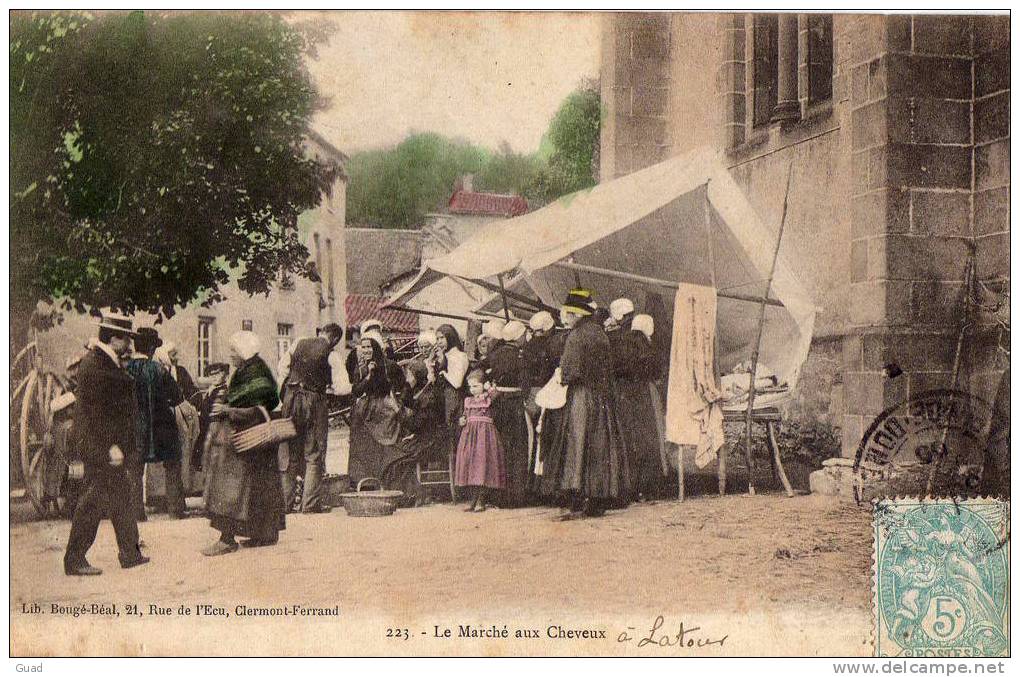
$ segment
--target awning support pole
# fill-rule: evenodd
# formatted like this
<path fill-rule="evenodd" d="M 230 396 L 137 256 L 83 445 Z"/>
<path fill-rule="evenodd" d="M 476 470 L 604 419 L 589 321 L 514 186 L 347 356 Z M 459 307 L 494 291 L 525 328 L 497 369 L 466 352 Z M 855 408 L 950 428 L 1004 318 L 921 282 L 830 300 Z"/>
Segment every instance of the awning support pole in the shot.
<path fill-rule="evenodd" d="M 508 323 L 511 319 L 507 298 L 507 294 L 504 283 L 503 273 L 497 274 L 503 307 L 504 316 Z"/>
<path fill-rule="evenodd" d="M 540 300 L 535 300 L 521 294 L 508 290 L 504 289 L 503 293 L 510 299 L 539 310 L 545 310 L 554 314 L 558 312 L 558 309 L 546 305 Z M 499 285 L 495 285 L 483 279 L 467 278 L 458 278 L 479 286 L 490 291 L 497 292 L 501 291 Z"/>
<path fill-rule="evenodd" d="M 675 290 L 679 287 L 679 283 L 661 279 L 576 263 L 564 261 L 559 261 L 550 265 L 570 270 L 594 273 L 619 279 L 623 279 L 667 288 Z M 785 307 L 781 301 L 764 297 L 730 292 L 718 291 L 717 297 L 762 304 L 778 307 Z"/>
<path fill-rule="evenodd" d="M 758 319 L 757 336 L 751 358 L 748 404 L 745 416 L 745 431 L 746 435 L 745 446 L 748 468 L 748 495 L 755 495 L 752 472 L 752 420 L 755 397 L 755 380 L 764 325 L 766 306 L 762 303 Z M 782 240 L 786 220 L 790 187 L 792 176 L 792 162 L 789 166 L 780 225 L 774 250 L 769 275 L 766 286 L 765 297 L 770 293 Z M 784 482 L 787 497 L 793 497 L 793 492 L 788 480 Z M 786 479 L 780 462 L 781 478 Z M 778 463 L 778 450 L 774 450 L 775 457 Z"/>
<path fill-rule="evenodd" d="M 713 288 L 717 288 L 714 258 L 714 241 L 712 228 L 711 207 L 708 195 L 708 183 L 706 182 L 703 200 L 703 211 L 705 232 L 708 246 L 709 258 L 709 268 L 711 275 L 711 283 Z M 718 465 L 718 491 L 720 496 L 725 495 L 727 482 L 727 445 L 723 444 L 718 451 L 717 461 Z M 719 387 L 718 363 L 717 358 L 719 351 L 719 336 L 717 331 L 713 343 L 713 360 L 712 369 L 716 387 Z"/>

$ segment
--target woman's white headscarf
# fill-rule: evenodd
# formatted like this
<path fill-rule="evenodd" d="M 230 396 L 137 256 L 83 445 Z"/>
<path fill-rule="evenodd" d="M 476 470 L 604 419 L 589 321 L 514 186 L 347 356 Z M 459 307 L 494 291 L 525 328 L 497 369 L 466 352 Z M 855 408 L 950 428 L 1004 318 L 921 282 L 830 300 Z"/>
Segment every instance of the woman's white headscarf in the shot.
<path fill-rule="evenodd" d="M 488 321 L 483 325 L 482 334 L 494 339 L 502 339 L 502 331 L 506 323 L 504 320 L 497 319 L 493 319 Z"/>
<path fill-rule="evenodd" d="M 436 332 L 432 330 L 425 330 L 420 333 L 417 338 L 417 344 L 420 348 L 429 347 L 434 347 L 438 339 Z"/>
<path fill-rule="evenodd" d="M 541 311 L 536 313 L 530 318 L 529 325 L 533 331 L 551 331 L 555 325 L 554 319 L 550 313 L 546 311 Z"/>
<path fill-rule="evenodd" d="M 256 334 L 250 331 L 242 331 L 235 332 L 228 341 L 230 345 L 244 361 L 250 359 L 259 353 L 260 347 L 260 340 Z"/>
<path fill-rule="evenodd" d="M 527 328 L 521 321 L 514 320 L 507 323 L 503 328 L 501 334 L 503 340 L 510 342 L 515 341 L 522 337 L 526 332 Z"/>
<path fill-rule="evenodd" d="M 640 314 L 635 316 L 632 322 L 632 329 L 642 332 L 646 337 L 650 339 L 654 332 L 654 321 L 651 316 L 644 314 Z"/>
<path fill-rule="evenodd" d="M 625 298 L 618 298 L 609 305 L 610 316 L 619 324 L 625 317 L 628 313 L 633 313 L 635 309 L 632 300 Z"/>

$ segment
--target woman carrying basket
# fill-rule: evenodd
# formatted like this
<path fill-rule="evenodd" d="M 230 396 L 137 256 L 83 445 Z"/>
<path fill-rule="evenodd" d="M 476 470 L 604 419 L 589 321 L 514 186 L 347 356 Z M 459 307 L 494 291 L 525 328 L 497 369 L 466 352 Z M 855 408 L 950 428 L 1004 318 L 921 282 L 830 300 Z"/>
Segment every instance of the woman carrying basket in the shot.
<path fill-rule="evenodd" d="M 205 503 L 212 527 L 220 532 L 220 540 L 201 551 L 204 556 L 225 555 L 238 549 L 235 535 L 247 538 L 239 544 L 247 548 L 276 545 L 280 529 L 285 528 L 284 502 L 278 465 L 277 445 L 265 445 L 239 454 L 231 438 L 234 434 L 266 421 L 268 413 L 279 404 L 277 386 L 269 368 L 259 356 L 259 338 L 251 332 L 241 330 L 230 337 L 230 360 L 234 370 L 225 391 L 221 391 L 211 413 L 212 419 L 206 440 L 207 476 Z"/>

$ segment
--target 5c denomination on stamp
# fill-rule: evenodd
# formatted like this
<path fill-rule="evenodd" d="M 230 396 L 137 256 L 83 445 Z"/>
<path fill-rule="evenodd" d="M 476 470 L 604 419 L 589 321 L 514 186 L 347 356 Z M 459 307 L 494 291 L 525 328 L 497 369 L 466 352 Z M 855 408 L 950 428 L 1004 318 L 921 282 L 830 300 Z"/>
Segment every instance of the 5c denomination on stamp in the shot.
<path fill-rule="evenodd" d="M 1000 656 L 1008 654 L 1008 502 L 992 498 L 959 499 L 881 499 L 874 506 L 874 531 L 875 537 L 873 607 L 876 625 L 875 656 L 946 657 L 977 657 Z"/>

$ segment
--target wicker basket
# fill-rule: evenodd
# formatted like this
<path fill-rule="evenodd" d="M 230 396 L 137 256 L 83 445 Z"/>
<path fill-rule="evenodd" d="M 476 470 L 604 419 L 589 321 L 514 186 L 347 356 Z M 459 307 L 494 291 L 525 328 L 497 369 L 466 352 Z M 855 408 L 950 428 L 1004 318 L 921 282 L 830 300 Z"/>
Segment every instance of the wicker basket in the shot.
<path fill-rule="evenodd" d="M 364 478 L 358 483 L 356 492 L 347 492 L 340 495 L 343 501 L 344 508 L 349 516 L 358 517 L 364 517 L 387 516 L 393 514 L 404 495 L 402 491 L 388 490 L 382 490 L 380 480 L 373 478 Z M 376 486 L 376 490 L 364 490 L 363 488 L 367 483 L 372 483 Z"/>
<path fill-rule="evenodd" d="M 243 454 L 294 439 L 298 435 L 295 426 L 291 418 L 272 419 L 265 407 L 259 406 L 258 408 L 266 420 L 264 422 L 233 434 L 232 440 L 236 453 Z"/>

